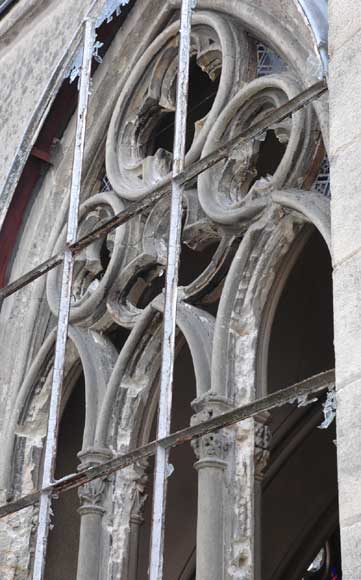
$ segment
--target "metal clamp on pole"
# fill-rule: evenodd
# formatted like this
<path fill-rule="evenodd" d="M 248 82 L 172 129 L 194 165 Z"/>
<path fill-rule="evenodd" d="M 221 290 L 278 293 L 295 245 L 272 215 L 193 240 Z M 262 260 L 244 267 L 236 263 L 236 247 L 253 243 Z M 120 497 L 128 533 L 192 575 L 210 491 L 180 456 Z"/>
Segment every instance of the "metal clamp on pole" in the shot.
<path fill-rule="evenodd" d="M 71 301 L 74 260 L 73 254 L 69 246 L 75 242 L 77 238 L 79 202 L 85 138 L 86 119 L 88 103 L 92 56 L 95 36 L 95 29 L 93 20 L 87 19 L 84 25 L 84 41 L 83 58 L 80 81 L 76 134 L 69 208 L 66 247 L 64 254 L 61 293 L 59 308 L 57 335 L 55 350 L 55 357 L 51 391 L 49 414 L 42 483 L 43 489 L 53 482 L 56 458 L 60 403 L 61 399 L 70 305 Z M 33 576 L 33 580 L 42 580 L 44 572 L 47 543 L 49 529 L 52 497 L 50 492 L 43 492 L 40 498 L 39 517 Z"/>

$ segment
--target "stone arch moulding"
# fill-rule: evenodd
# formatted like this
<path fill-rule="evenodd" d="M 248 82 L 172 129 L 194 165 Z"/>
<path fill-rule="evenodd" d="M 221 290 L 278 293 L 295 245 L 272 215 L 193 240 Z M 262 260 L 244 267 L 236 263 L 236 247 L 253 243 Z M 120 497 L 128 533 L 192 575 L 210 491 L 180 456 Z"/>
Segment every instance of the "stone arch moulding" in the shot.
<path fill-rule="evenodd" d="M 144 311 L 137 321 L 120 354 L 109 382 L 96 427 L 95 444 L 103 448 L 108 446 L 110 434 L 109 430 L 115 419 L 126 425 L 125 431 L 130 427 L 135 433 L 129 433 L 130 438 L 125 446 L 135 443 L 140 419 L 144 406 L 159 369 L 159 348 L 161 337 L 160 315 L 162 308 L 161 298 L 156 298 Z M 187 343 L 192 357 L 195 372 L 197 396 L 201 396 L 207 393 L 211 387 L 211 356 L 213 339 L 214 317 L 195 307 L 185 303 L 178 303 L 177 324 Z M 114 410 L 121 410 L 122 418 L 114 418 Z M 133 364 L 137 359 L 137 369 Z"/>
<path fill-rule="evenodd" d="M 86 406 L 83 442 L 84 449 L 93 446 L 95 433 L 96 420 L 105 394 L 106 386 L 117 357 L 117 351 L 109 340 L 95 331 L 69 326 L 69 336 L 73 346 L 68 355 L 66 369 L 69 373 L 78 360 L 84 373 Z M 0 487 L 4 490 L 11 490 L 12 484 L 10 480 L 13 472 L 12 466 L 15 439 L 19 424 L 26 424 L 27 418 L 26 411 L 30 406 L 34 397 L 41 397 L 41 407 L 48 404 L 52 372 L 51 367 L 55 342 L 55 330 L 50 333 L 33 362 L 23 383 L 17 395 L 13 411 L 4 430 L 4 437 L 1 470 L 2 479 Z M 45 437 L 47 425 L 46 415 L 39 408 L 37 412 L 42 418 L 37 421 L 42 422 L 41 431 Z M 43 446 L 39 436 L 37 445 Z M 26 437 L 27 430 L 22 428 L 24 433 Z M 42 385 L 39 392 L 38 385 Z"/>
<path fill-rule="evenodd" d="M 329 200 L 315 191 L 285 190 L 271 193 L 271 198 L 274 203 L 268 206 L 259 220 L 249 227 L 238 249 L 226 278 L 215 326 L 212 359 L 212 386 L 225 382 L 224 396 L 233 397 L 234 385 L 237 385 L 239 404 L 250 399 L 254 394 L 248 387 L 253 383 L 248 378 L 254 374 L 254 356 L 250 357 L 248 353 L 255 353 L 255 348 L 261 313 L 280 261 L 288 250 L 291 242 L 296 236 L 304 224 L 312 224 L 320 233 L 330 250 L 331 233 Z M 244 375 L 247 382 L 243 385 L 239 378 Z M 239 360 L 237 369 L 233 368 L 234 363 L 229 362 Z M 227 375 L 225 380 L 223 371 L 227 367 Z"/>
<path fill-rule="evenodd" d="M 277 125 L 273 129 L 279 141 L 285 145 L 285 150 L 273 175 L 268 178 L 254 179 L 257 175 L 256 162 L 260 148 L 260 143 L 256 141 L 249 143 L 229 159 L 200 175 L 198 181 L 200 204 L 207 215 L 215 221 L 225 224 L 244 222 L 249 223 L 256 218 L 268 202 L 269 191 L 294 186 L 302 179 L 310 163 L 316 144 L 317 133 L 312 130 L 312 110 L 308 109 L 299 112 L 292 116 L 292 120 L 288 120 Z M 204 156 L 211 153 L 219 142 L 231 137 L 254 122 L 270 108 L 277 107 L 300 93 L 300 84 L 290 74 L 278 74 L 259 78 L 249 83 L 237 93 L 216 121 L 209 134 L 203 152 Z"/>
<path fill-rule="evenodd" d="M 314 191 L 286 190 L 272 193 L 272 200 L 278 205 L 283 208 L 288 212 L 290 211 L 296 216 L 301 216 L 306 226 L 308 224 L 313 227 L 319 232 L 328 248 L 331 257 L 332 259 L 331 241 L 330 204 L 328 198 Z M 275 311 L 284 285 L 280 283 L 270 298 L 266 313 L 263 316 L 260 325 L 259 337 L 257 343 L 258 346 L 256 376 L 258 388 L 258 396 L 266 395 L 266 362 L 271 328 Z M 281 277 L 285 281 L 309 237 L 312 230 L 310 228 L 304 227 L 302 232 L 298 235 L 288 254 L 287 261 L 283 261 Z"/>
<path fill-rule="evenodd" d="M 112 372 L 97 420 L 93 451 L 98 450 L 121 453 L 147 441 L 156 407 L 156 387 L 160 367 L 162 303 L 160 296 L 146 308 L 135 324 L 119 356 Z M 112 520 L 112 543 L 104 538 L 102 551 L 112 550 L 112 564 L 124 570 L 128 562 L 124 556 L 128 540 L 129 524 L 132 511 L 139 502 L 139 490 L 144 488 L 146 464 L 141 464 L 121 471 L 115 475 L 114 494 L 111 500 L 109 495 L 103 497 L 101 505 L 109 509 L 106 517 Z M 177 325 L 188 345 L 194 365 L 197 395 L 201 396 L 210 391 L 210 364 L 214 323 L 214 317 L 190 305 L 180 304 L 177 319 Z M 100 518 L 90 525 L 91 530 L 81 546 L 79 560 L 85 570 L 88 565 L 84 556 L 91 548 L 89 541 L 93 533 L 100 533 Z M 121 553 L 124 557 L 118 562 Z"/>
<path fill-rule="evenodd" d="M 266 208 L 263 214 L 245 233 L 227 275 L 219 306 L 215 327 L 212 358 L 212 386 L 224 384 L 223 396 L 234 401 L 238 405 L 247 403 L 256 396 L 256 384 L 259 380 L 257 363 L 262 317 L 274 281 L 283 260 L 296 240 L 305 240 L 309 231 L 308 224 L 312 223 L 320 232 L 328 245 L 330 240 L 329 201 L 316 193 L 291 190 L 272 194 L 273 203 Z M 252 540 L 254 533 L 253 505 L 254 489 L 256 436 L 255 423 L 252 419 L 234 427 L 235 449 L 230 465 L 232 472 L 233 489 L 225 489 L 231 495 L 230 504 L 236 508 L 226 519 L 228 523 L 225 532 L 229 537 L 230 551 L 225 562 L 236 578 L 249 578 L 255 565 Z"/>
<path fill-rule="evenodd" d="M 308 26 L 311 30 L 312 35 L 314 39 L 315 50 L 319 52 L 320 58 L 322 62 L 325 73 L 327 74 L 328 68 L 328 0 L 295 0 L 295 2 L 306 21 Z"/>

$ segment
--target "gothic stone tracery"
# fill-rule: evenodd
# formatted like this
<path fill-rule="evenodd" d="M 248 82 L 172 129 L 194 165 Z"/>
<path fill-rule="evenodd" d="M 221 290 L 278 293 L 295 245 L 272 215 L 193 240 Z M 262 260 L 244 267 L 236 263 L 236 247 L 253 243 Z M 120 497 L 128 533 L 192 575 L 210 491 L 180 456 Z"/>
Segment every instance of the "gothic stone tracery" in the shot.
<path fill-rule="evenodd" d="M 324 236 L 329 236 L 328 199 L 315 192 L 306 191 L 312 176 L 316 176 L 322 148 L 321 113 L 310 108 L 269 130 L 262 140 L 251 144 L 200 177 L 185 193 L 183 243 L 201 256 L 204 250 L 212 249 L 208 264 L 182 286 L 178 325 L 189 346 L 195 370 L 198 406 L 202 413 L 214 412 L 255 397 L 257 341 L 262 311 L 279 263 L 306 221 L 314 221 Z M 77 262 L 71 318 L 73 341 L 85 374 L 87 436 L 82 455 L 84 461 L 127 450 L 149 434 L 153 414 L 159 359 L 162 303 L 160 282 L 166 263 L 168 201 L 160 201 L 154 208 L 83 252 Z M 187 162 L 195 161 L 299 92 L 313 79 L 304 66 L 308 55 L 317 58 L 307 42 L 301 40 L 269 11 L 245 3 L 201 0 L 193 21 L 191 51 L 191 102 Z M 154 40 L 146 46 L 126 79 L 113 110 L 109 110 L 106 149 L 106 171 L 112 190 L 91 196 L 83 202 L 80 214 L 80 234 L 117 212 L 129 201 L 145 196 L 170 173 L 171 142 L 164 137 L 173 121 L 179 24 L 174 11 L 171 24 L 154 31 Z M 254 573 L 253 534 L 253 496 L 254 476 L 261 478 L 268 461 L 268 429 L 266 423 L 247 422 L 226 434 L 207 436 L 197 445 L 199 484 L 203 491 L 199 516 L 197 580 L 250 579 Z M 82 525 L 78 574 L 97 579 L 100 554 L 110 554 L 109 578 L 125 578 L 132 565 L 124 558 L 131 524 L 138 525 L 142 515 L 145 472 L 137 473 L 119 473 L 114 482 L 100 482 L 80 490 Z M 31 376 L 20 396 L 22 416 L 14 416 L 9 425 L 19 425 L 26 413 L 23 407 L 36 397 L 36 385 L 53 346 L 38 355 L 29 372 Z M 55 271 L 47 276 L 47 299 L 52 314 L 56 317 L 59 292 L 59 276 Z M 214 533 L 214 553 L 203 551 L 206 540 L 202 532 L 209 526 L 224 526 L 227 550 Z M 131 331 L 120 353 L 116 352 L 107 335 L 116 325 Z M 94 548 L 88 544 L 95 533 L 100 540 L 94 560 L 87 561 L 86 554 Z M 264 54 L 276 55 L 267 71 L 260 62 L 260 45 Z M 203 82 L 208 91 L 199 102 L 192 92 L 192 81 L 197 92 Z M 205 304 L 219 303 L 217 318 L 205 311 Z M 101 519 L 109 517 L 112 539 Z M 212 501 L 220 508 L 216 513 L 208 508 Z M 269 142 L 278 153 L 270 158 Z M 54 251 L 64 243 L 61 233 Z M 24 481 L 18 484 L 17 494 L 24 488 Z"/>

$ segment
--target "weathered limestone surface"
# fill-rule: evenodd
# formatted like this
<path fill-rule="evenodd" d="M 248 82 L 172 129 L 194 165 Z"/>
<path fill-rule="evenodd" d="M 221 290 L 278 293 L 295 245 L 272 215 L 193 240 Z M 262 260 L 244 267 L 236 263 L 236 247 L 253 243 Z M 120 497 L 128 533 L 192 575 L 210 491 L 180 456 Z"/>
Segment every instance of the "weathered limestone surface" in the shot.
<path fill-rule="evenodd" d="M 4 32 L 5 21 L 1 23 L 0 33 L 7 33 L 0 41 L 7 42 L 6 48 L 1 47 L 4 60 L 0 59 L 1 78 L 9 83 L 8 90 L 14 100 L 10 101 L 1 119 L 8 123 L 1 126 L 2 143 L 8 143 L 1 151 L 7 153 L 11 162 L 15 157 L 15 149 L 20 143 L 25 130 L 30 129 L 31 121 L 40 106 L 41 95 L 47 86 L 59 61 L 69 50 L 69 43 L 91 2 L 72 3 L 65 1 L 61 3 L 43 2 L 44 14 L 26 12 L 27 18 L 17 26 L 15 22 Z M 33 284 L 3 304 L 0 319 L 0 338 L 2 346 L 2 361 L 0 373 L 0 433 L 7 441 L 3 430 L 15 406 L 15 401 L 25 375 L 49 330 L 50 315 L 45 294 L 45 278 Z M 125 75 L 129 74 L 131 58 L 137 58 L 155 33 L 150 26 L 147 31 L 131 33 L 143 13 L 147 22 L 151 19 L 155 3 L 147 6 L 147 2 L 139 1 L 137 7 L 138 13 L 132 13 L 112 44 L 104 60 L 105 67 L 100 67 L 93 80 L 94 93 L 89 112 L 89 126 L 93 129 L 88 137 L 84 163 L 86 178 L 84 184 L 86 194 L 94 190 L 94 184 L 104 162 L 104 138 L 112 111 Z M 75 122 L 74 118 L 69 124 L 54 158 L 54 166 L 49 169 L 42 186 L 28 212 L 10 274 L 10 280 L 15 278 L 34 266 L 52 253 L 54 245 L 65 222 L 73 153 Z M 0 539 L 0 575 L 3 580 L 25 580 L 28 576 L 32 522 L 32 509 L 1 522 Z M 34 416 L 29 418 L 24 432 L 16 431 L 30 443 L 26 446 L 23 493 L 31 491 L 36 483 L 32 479 L 33 461 L 31 447 L 40 449 L 43 442 L 47 387 L 41 388 L 46 371 L 38 386 L 42 393 L 34 409 Z M 38 37 L 53 46 L 49 52 L 44 47 L 35 60 L 34 51 L 38 45 Z M 31 85 L 22 102 L 21 70 L 27 76 L 27 83 Z M 1 190 L 8 177 L 10 167 L 3 164 L 0 171 Z M 154 19 L 155 28 L 166 12 L 158 1 L 159 8 Z M 0 503 L 6 502 L 6 484 L 1 482 Z M 12 84 L 11 67 L 15 70 L 20 80 Z M 10 473 L 8 468 L 0 469 L 4 481 Z M 34 62 L 32 69 L 27 65 L 30 54 Z M 4 443 L 0 461 L 4 461 Z M 23 37 L 27 39 L 26 50 L 22 41 Z M 5 101 L 2 93 L 0 99 L 2 105 Z M 97 2 L 98 8 L 105 2 Z M 1 82 L 0 92 L 4 89 Z"/>
<path fill-rule="evenodd" d="M 361 96 L 359 79 L 361 70 L 361 54 L 360 5 L 349 1 L 329 0 L 330 39 L 330 129 L 331 177 L 332 202 L 331 207 L 334 272 L 334 311 L 335 333 L 336 375 L 338 397 L 337 430 L 338 468 L 343 576 L 353 580 L 361 577 L 360 545 L 361 541 L 361 505 L 360 482 L 361 474 L 360 453 L 361 433 L 359 428 L 361 417 L 360 402 L 361 388 L 359 379 L 361 372 L 361 237 L 360 233 L 361 207 L 359 191 L 359 177 L 361 140 L 360 113 Z"/>
<path fill-rule="evenodd" d="M 15 179 L 29 149 L 28 139 L 33 139 L 34 128 L 38 123 L 47 100 L 47 96 L 58 75 L 56 70 L 62 60 L 69 52 L 73 38 L 79 29 L 80 25 L 92 2 L 79 0 L 58 2 L 52 1 L 40 2 L 34 14 L 24 8 L 27 18 L 21 17 L 17 20 L 12 16 L 12 23 L 6 30 L 7 18 L 5 17 L 0 30 L 0 39 L 1 55 L 0 62 L 1 74 L 0 97 L 0 113 L 1 117 L 0 138 L 2 143 L 7 143 L 0 158 L 0 211 L 7 208 L 12 192 L 14 181 L 9 173 L 11 169 Z"/>
<path fill-rule="evenodd" d="M 261 314 L 279 264 L 299 230 L 302 208 L 296 218 L 287 215 L 278 207 L 273 207 L 249 234 L 234 262 L 235 276 L 229 276 L 229 293 L 224 296 L 217 325 L 218 342 L 211 355 L 213 324 L 211 317 L 189 305 L 179 310 L 178 326 L 191 345 L 197 343 L 193 359 L 197 378 L 197 396 L 212 389 L 213 394 L 227 382 L 228 395 L 240 403 L 255 396 L 256 356 Z M 25 493 L 37 486 L 36 476 L 45 432 L 47 399 L 49 391 L 51 362 L 43 367 L 39 349 L 46 338 L 50 354 L 49 331 L 54 325 L 55 308 L 51 305 L 52 290 L 46 296 L 44 279 L 7 301 L 1 313 L 0 334 L 2 361 L 0 372 L 0 427 L 4 434 L 0 464 L 0 502 L 5 501 L 11 478 L 9 464 L 20 468 L 13 486 L 18 493 Z M 159 336 L 158 319 L 149 311 L 112 312 L 116 323 L 127 315 L 127 328 L 134 327 L 129 342 L 115 363 L 116 352 L 100 333 L 110 328 L 111 320 L 99 322 L 86 332 L 91 325 L 84 313 L 75 320 L 72 312 L 73 353 L 69 353 L 65 375 L 69 374 L 78 352 L 84 372 L 87 403 L 86 444 L 97 451 L 122 451 L 135 444 L 158 370 Z M 0 67 L 4 74 L 0 100 L 6 110 L 0 136 L 7 145 L 4 156 L 0 161 L 0 192 L 4 183 L 4 208 L 9 201 L 16 174 L 36 134 L 33 121 L 45 110 L 43 97 L 56 81 L 56 67 L 67 52 L 91 1 L 40 2 L 37 6 L 31 0 L 21 19 L 0 32 L 4 49 Z M 200 538 L 205 551 L 203 579 L 209 580 L 213 557 L 219 567 L 224 557 L 228 577 L 249 580 L 253 575 L 253 541 L 254 425 L 252 421 L 234 430 L 235 442 L 218 464 L 212 449 L 211 460 L 200 459 L 200 489 L 205 489 L 200 507 L 205 523 Z M 139 65 L 140 57 L 169 19 L 172 11 L 164 0 L 138 0 L 95 75 L 89 113 L 82 202 L 97 190 L 99 176 L 104 169 L 104 144 L 111 117 L 121 91 Z M 142 474 L 129 470 L 116 475 L 114 489 L 91 486 L 82 489 L 82 525 L 78 578 L 98 578 L 97 567 L 108 565 L 108 578 L 119 578 L 125 566 L 131 529 L 143 489 Z M 71 170 L 75 122 L 70 122 L 54 156 L 54 162 L 28 212 L 26 223 L 19 238 L 11 274 L 12 279 L 52 253 L 65 222 Z M 250 30 L 273 43 L 291 67 L 295 66 L 302 81 L 312 82 L 312 75 L 305 65 L 311 44 L 292 0 L 275 0 L 268 28 L 265 23 L 270 0 L 257 0 L 252 8 L 253 25 L 245 18 Z M 5 580 L 25 580 L 33 541 L 32 509 L 25 514 L 7 521 L 0 533 L 0 577 Z M 150 258 L 152 266 L 162 264 L 160 248 L 165 247 L 165 238 L 156 219 L 164 213 L 160 203 L 153 213 L 149 230 L 135 227 L 116 248 L 127 266 L 141 252 Z M 247 0 L 228 1 L 223 3 L 223 15 L 233 24 L 240 6 L 246 14 L 250 4 Z M 215 525 L 207 527 L 212 518 L 221 526 L 223 516 L 226 542 Z M 289 183 L 277 182 L 280 188 L 298 185 L 298 172 Z M 17 456 L 11 461 L 13 435 L 17 435 Z M 212 0 L 199 0 L 204 9 L 212 10 Z M 235 49 L 242 39 L 239 31 L 234 29 Z M 214 496 L 219 513 L 208 510 Z M 221 501 L 224 478 L 226 511 Z M 94 291 L 91 297 L 105 301 L 107 288 L 102 298 Z M 205 216 L 194 211 L 194 224 Z M 29 369 L 34 360 L 40 363 L 32 374 Z M 140 76 L 140 88 L 147 73 L 147 66 Z M 218 22 L 220 17 L 215 9 L 211 22 Z M 219 579 L 222 573 L 213 567 L 213 575 Z M 189 296 L 196 290 L 190 285 L 186 289 Z M 97 544 L 97 549 L 89 559 L 88 553 Z M 218 551 L 211 549 L 216 536 Z M 144 95 L 135 82 L 140 100 Z M 289 83 L 281 77 L 281 89 Z M 99 9 L 105 0 L 94 3 Z M 129 281 L 134 270 L 128 267 Z M 99 285 L 105 284 L 106 272 Z M 298 167 L 300 174 L 308 167 Z M 323 115 L 322 128 L 328 119 Z M 258 88 L 266 83 L 257 81 Z M 310 152 L 306 139 L 305 151 Z M 213 369 L 208 368 L 213 357 Z"/>

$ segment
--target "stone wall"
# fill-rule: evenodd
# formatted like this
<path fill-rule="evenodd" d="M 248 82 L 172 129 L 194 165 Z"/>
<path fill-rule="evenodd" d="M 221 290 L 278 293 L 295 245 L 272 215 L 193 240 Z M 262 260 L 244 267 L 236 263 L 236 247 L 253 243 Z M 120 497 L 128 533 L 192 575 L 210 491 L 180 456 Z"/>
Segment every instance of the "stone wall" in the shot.
<path fill-rule="evenodd" d="M 361 213 L 361 201 L 359 189 L 361 136 L 360 121 L 361 86 L 360 81 L 361 59 L 361 5 L 347 0 L 329 0 L 330 46 L 330 77 L 329 81 L 330 103 L 330 148 L 332 201 L 331 205 L 334 278 L 334 309 L 337 398 L 337 438 L 341 536 L 343 568 L 343 578 L 353 580 L 361 577 L 361 497 L 360 493 L 361 461 L 360 449 L 361 435 L 361 355 L 361 231 L 360 227 Z"/>

